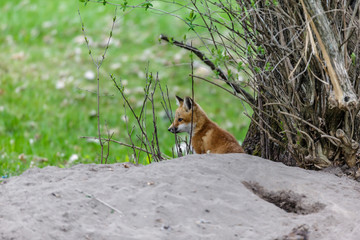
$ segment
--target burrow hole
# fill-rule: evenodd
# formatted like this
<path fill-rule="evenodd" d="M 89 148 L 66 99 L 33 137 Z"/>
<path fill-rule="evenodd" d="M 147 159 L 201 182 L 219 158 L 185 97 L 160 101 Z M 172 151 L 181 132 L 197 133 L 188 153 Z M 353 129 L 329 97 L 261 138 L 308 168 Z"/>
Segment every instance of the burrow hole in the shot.
<path fill-rule="evenodd" d="M 305 200 L 306 196 L 295 193 L 291 190 L 285 191 L 278 191 L 276 192 L 272 191 L 268 191 L 261 186 L 255 182 L 250 182 L 242 181 L 243 185 L 254 193 L 262 199 L 273 204 L 289 213 L 295 213 L 301 215 L 305 215 L 318 212 L 325 208 L 326 205 L 318 202 L 312 203 L 314 204 L 305 203 L 304 198 Z"/>

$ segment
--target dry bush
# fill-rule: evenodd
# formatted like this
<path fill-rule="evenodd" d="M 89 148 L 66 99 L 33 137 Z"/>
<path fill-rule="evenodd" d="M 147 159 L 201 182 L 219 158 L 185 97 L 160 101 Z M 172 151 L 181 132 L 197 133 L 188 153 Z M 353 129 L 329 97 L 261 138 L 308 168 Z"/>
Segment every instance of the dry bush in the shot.
<path fill-rule="evenodd" d="M 193 29 L 206 28 L 208 33 L 197 36 L 206 46 L 202 50 L 189 48 L 187 44 L 163 36 L 162 38 L 177 46 L 193 51 L 209 66 L 217 73 L 217 77 L 227 82 L 238 95 L 252 107 L 254 113 L 250 130 L 244 143 L 245 149 L 250 153 L 289 164 L 309 168 L 322 168 L 335 164 L 346 164 L 351 167 L 356 165 L 360 136 L 358 119 L 359 103 L 359 29 L 359 1 L 321 1 L 317 0 L 289 1 L 258 1 L 243 0 L 227 1 L 188 1 L 184 6 L 192 12 L 186 21 Z M 248 81 L 237 81 L 237 73 L 248 75 Z M 197 16 L 197 21 L 191 19 L 191 14 Z M 249 96 L 249 92 L 255 94 Z"/>

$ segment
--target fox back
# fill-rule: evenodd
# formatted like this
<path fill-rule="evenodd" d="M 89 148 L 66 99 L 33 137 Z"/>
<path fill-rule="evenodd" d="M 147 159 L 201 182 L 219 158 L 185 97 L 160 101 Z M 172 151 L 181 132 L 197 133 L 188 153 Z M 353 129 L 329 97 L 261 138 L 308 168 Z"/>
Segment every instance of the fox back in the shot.
<path fill-rule="evenodd" d="M 243 149 L 232 134 L 221 128 L 214 122 L 210 120 L 200 106 L 189 97 L 185 97 L 185 99 L 176 96 L 178 107 L 176 111 L 174 121 L 171 125 L 168 130 L 173 133 L 187 132 L 187 133 L 191 134 L 191 141 L 193 149 L 197 154 L 212 153 L 216 153 L 220 154 L 227 153 L 244 153 Z M 193 125 L 191 129 L 191 122 L 193 122 Z"/>

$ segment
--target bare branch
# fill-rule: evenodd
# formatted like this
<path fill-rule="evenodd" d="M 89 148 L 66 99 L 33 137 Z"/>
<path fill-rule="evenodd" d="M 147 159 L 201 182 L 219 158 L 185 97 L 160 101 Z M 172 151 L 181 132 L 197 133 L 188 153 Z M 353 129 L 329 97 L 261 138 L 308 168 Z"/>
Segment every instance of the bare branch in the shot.
<path fill-rule="evenodd" d="M 214 63 L 204 55 L 201 51 L 196 48 L 178 41 L 174 40 L 170 40 L 167 36 L 163 35 L 160 35 L 160 39 L 173 44 L 179 47 L 190 51 L 194 53 L 201 60 L 214 71 L 218 74 L 219 74 L 220 78 L 223 80 L 230 86 L 238 93 L 242 95 L 246 98 L 251 102 L 254 104 L 255 100 L 252 96 L 239 86 L 237 84 L 233 83 L 230 82 L 226 74 L 218 67 L 216 67 Z"/>

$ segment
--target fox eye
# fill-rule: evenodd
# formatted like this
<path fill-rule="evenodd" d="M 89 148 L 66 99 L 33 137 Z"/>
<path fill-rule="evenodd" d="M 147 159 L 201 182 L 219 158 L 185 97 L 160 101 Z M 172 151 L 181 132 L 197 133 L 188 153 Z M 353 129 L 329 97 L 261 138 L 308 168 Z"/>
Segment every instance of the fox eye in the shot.
<path fill-rule="evenodd" d="M 183 119 L 184 118 L 179 118 L 178 120 L 180 123 Z"/>

